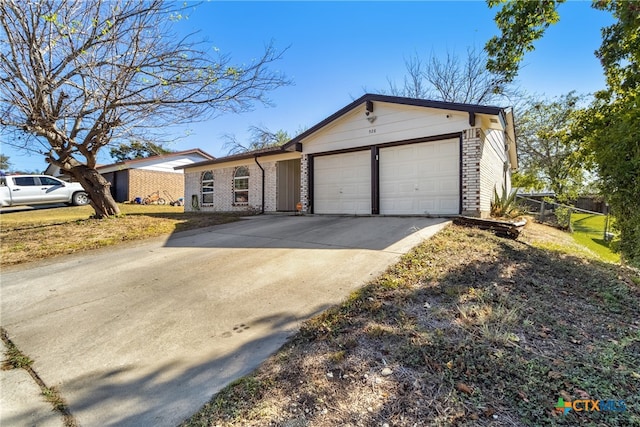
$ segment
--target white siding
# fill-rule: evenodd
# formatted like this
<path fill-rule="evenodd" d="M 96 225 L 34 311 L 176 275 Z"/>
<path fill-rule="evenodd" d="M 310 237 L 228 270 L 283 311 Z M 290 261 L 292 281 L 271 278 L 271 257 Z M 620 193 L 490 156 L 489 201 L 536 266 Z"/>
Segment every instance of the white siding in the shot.
<path fill-rule="evenodd" d="M 460 132 L 468 127 L 469 114 L 464 112 L 446 111 L 438 109 L 402 105 L 379 102 L 374 102 L 374 110 L 369 117 L 376 116 L 375 122 L 371 123 L 367 120 L 364 104 L 347 113 L 303 140 L 305 153 L 316 153 L 411 139 Z"/>
<path fill-rule="evenodd" d="M 505 143 L 504 132 L 499 130 L 487 129 L 484 134 L 480 163 L 480 211 L 485 215 L 490 212 L 490 206 L 496 187 L 500 195 L 503 185 L 505 182 L 505 173 L 504 166 L 506 161 L 508 161 L 508 155 L 505 149 Z M 507 179 L 507 191 L 510 191 L 510 171 L 506 171 Z"/>

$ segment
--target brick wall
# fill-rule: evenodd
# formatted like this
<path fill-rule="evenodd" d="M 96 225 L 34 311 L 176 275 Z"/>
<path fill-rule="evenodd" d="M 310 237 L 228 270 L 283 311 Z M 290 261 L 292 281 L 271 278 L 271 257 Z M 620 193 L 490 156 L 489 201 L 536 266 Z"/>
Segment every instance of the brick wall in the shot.
<path fill-rule="evenodd" d="M 175 199 L 183 196 L 185 179 L 183 174 L 162 172 L 139 169 L 129 169 L 129 183 L 128 200 L 132 201 L 137 197 L 143 198 L 159 190 L 159 196 L 165 199 L 167 204 L 171 201 L 169 197 L 163 193 L 166 191 Z"/>
<path fill-rule="evenodd" d="M 301 159 L 301 171 L 300 200 L 302 204 L 302 212 L 308 212 L 309 206 L 309 196 L 308 191 L 309 175 L 308 154 L 302 154 Z"/>
<path fill-rule="evenodd" d="M 481 130 L 478 128 L 467 129 L 463 132 L 462 147 L 462 215 L 481 216 L 480 203 L 480 164 L 482 149 Z"/>
<path fill-rule="evenodd" d="M 265 207 L 264 205 L 265 212 L 275 212 L 277 209 L 277 162 L 273 161 L 269 162 L 264 162 L 259 160 L 261 164 L 265 171 Z M 258 183 L 259 187 L 259 191 L 261 191 L 260 183 Z"/>
<path fill-rule="evenodd" d="M 255 211 L 259 212 L 262 208 L 262 171 L 254 161 L 243 165 L 249 169 L 249 199 L 247 204 L 234 204 L 234 176 L 236 167 L 217 169 L 212 169 L 214 180 L 213 204 L 202 204 L 201 183 L 202 172 L 189 172 L 185 174 L 185 211 L 192 211 L 196 210 L 214 212 L 232 212 Z M 265 172 L 265 212 L 272 212 L 276 210 L 276 199 L 277 185 L 276 162 L 260 162 Z M 197 196 L 197 205 L 193 205 L 193 195 Z"/>
<path fill-rule="evenodd" d="M 486 217 L 490 216 L 490 207 L 495 188 L 500 192 L 506 180 L 507 189 L 510 189 L 510 171 L 505 172 L 505 163 L 508 159 L 507 153 L 505 149 L 505 140 L 503 131 L 489 130 L 485 133 L 478 128 L 464 130 L 463 135 L 463 155 L 462 160 L 463 164 L 462 177 L 463 215 Z"/>
<path fill-rule="evenodd" d="M 195 211 L 196 207 L 193 202 L 193 196 L 197 197 L 198 203 L 197 207 L 200 207 L 201 196 L 200 194 L 201 190 L 200 185 L 201 180 L 202 172 L 185 172 L 184 177 L 185 181 L 185 185 L 184 189 L 185 195 L 185 211 Z"/>

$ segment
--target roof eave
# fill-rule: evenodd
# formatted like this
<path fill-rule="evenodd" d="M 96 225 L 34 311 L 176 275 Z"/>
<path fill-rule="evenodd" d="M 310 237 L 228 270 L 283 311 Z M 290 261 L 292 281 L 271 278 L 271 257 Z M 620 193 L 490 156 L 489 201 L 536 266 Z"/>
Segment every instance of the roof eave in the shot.
<path fill-rule="evenodd" d="M 310 135 L 367 101 L 383 102 L 422 107 L 465 112 L 469 113 L 494 115 L 499 116 L 503 114 L 503 108 L 490 106 L 446 102 L 412 98 L 375 94 L 365 94 L 341 109 L 326 118 L 294 138 L 283 146 L 286 148 L 299 143 Z"/>
<path fill-rule="evenodd" d="M 291 152 L 301 152 L 302 149 L 300 144 L 294 144 L 289 148 L 285 148 L 286 144 L 281 146 L 276 147 L 272 150 L 260 151 L 253 151 L 236 155 L 227 156 L 190 164 L 178 166 L 174 168 L 176 170 L 197 167 L 218 164 L 225 163 L 233 161 L 250 159 L 255 158 L 281 154 Z"/>

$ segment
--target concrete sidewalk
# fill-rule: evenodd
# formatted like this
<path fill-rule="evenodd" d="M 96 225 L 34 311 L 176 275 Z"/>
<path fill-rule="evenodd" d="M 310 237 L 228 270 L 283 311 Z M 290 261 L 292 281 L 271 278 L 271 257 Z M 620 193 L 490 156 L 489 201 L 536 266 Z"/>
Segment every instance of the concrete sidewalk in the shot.
<path fill-rule="evenodd" d="M 13 369 L 9 370 L 0 370 L 0 426 L 28 426 L 51 427 L 59 427 L 64 425 L 62 415 L 53 410 L 52 405 L 46 401 L 39 387 L 30 375 L 23 369 Z M 7 348 L 4 342 L 0 341 L 0 346 L 4 361 Z"/>
<path fill-rule="evenodd" d="M 377 217 L 297 217 L 261 216 L 248 220 L 115 249 L 96 251 L 2 271 L 2 324 L 17 347 L 34 360 L 33 368 L 49 387 L 56 386 L 78 422 L 84 426 L 175 426 L 195 412 L 226 384 L 252 371 L 298 329 L 300 322 L 343 300 L 350 292 L 371 280 L 416 244 L 443 228 L 448 223 L 441 219 Z M 26 387 L 25 372 L 2 371 L 1 425 L 62 425 L 62 416 L 46 411 L 38 386 Z"/>

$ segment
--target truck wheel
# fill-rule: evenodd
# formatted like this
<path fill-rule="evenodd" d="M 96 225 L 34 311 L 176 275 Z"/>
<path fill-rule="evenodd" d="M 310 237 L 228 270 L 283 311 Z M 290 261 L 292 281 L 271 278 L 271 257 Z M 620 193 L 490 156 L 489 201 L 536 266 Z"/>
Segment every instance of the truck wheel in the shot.
<path fill-rule="evenodd" d="M 165 199 L 161 198 L 160 197 L 157 201 L 158 204 L 161 205 L 165 205 L 166 203 Z"/>
<path fill-rule="evenodd" d="M 76 206 L 80 206 L 89 204 L 89 198 L 86 192 L 77 192 L 73 194 L 72 200 L 72 204 Z"/>

